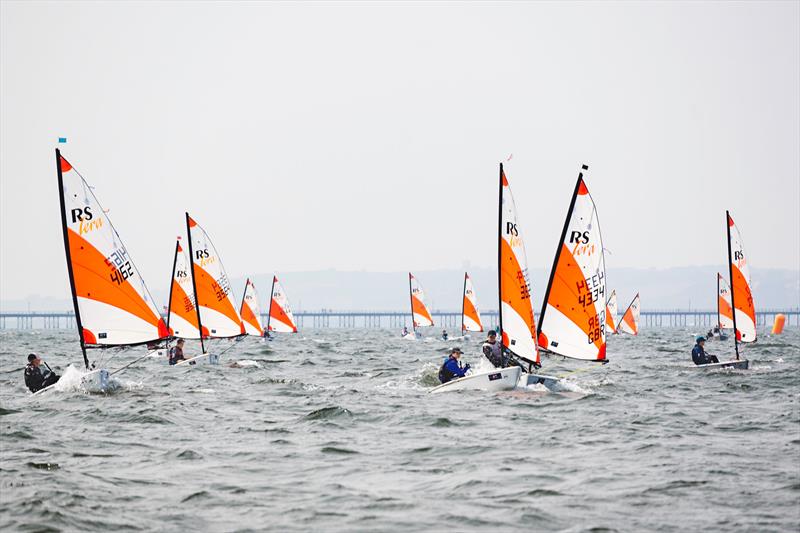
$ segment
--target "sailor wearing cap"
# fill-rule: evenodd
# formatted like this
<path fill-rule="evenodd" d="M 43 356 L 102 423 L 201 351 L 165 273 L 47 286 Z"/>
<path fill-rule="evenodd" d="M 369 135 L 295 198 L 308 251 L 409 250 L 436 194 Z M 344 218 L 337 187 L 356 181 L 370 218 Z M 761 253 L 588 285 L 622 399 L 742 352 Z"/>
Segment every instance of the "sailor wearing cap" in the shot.
<path fill-rule="evenodd" d="M 696 365 L 700 365 L 719 362 L 718 358 L 705 352 L 704 347 L 706 339 L 702 336 L 698 336 L 696 339 L 696 344 L 692 350 L 692 360 Z"/>
<path fill-rule="evenodd" d="M 446 383 L 454 379 L 466 376 L 467 372 L 470 368 L 469 363 L 462 368 L 459 359 L 463 352 L 458 347 L 454 347 L 451 353 L 442 365 L 439 371 L 439 379 L 442 384 Z"/>
<path fill-rule="evenodd" d="M 32 353 L 28 355 L 28 363 L 25 369 L 24 374 L 25 384 L 31 392 L 36 392 L 44 388 L 57 382 L 61 378 L 44 363 L 47 368 L 43 372 L 40 366 L 43 362 L 37 354 Z"/>

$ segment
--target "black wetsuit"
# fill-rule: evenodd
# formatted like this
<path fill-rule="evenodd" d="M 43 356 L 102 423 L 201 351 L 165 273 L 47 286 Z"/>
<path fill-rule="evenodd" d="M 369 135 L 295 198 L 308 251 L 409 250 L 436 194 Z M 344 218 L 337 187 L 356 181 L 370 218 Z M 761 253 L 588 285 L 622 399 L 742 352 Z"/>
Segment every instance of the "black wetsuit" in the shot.
<path fill-rule="evenodd" d="M 185 360 L 182 347 L 175 346 L 170 349 L 169 354 L 169 365 L 175 365 L 180 361 Z"/>
<path fill-rule="evenodd" d="M 718 363 L 719 361 L 717 357 L 706 353 L 703 347 L 696 343 L 692 351 L 692 360 L 696 365 L 700 365 L 714 363 Z"/>
<path fill-rule="evenodd" d="M 30 363 L 26 367 L 24 373 L 25 379 L 25 383 L 29 390 L 34 393 L 46 387 L 55 383 L 59 380 L 60 376 L 48 370 L 43 371 L 38 367 Z"/>

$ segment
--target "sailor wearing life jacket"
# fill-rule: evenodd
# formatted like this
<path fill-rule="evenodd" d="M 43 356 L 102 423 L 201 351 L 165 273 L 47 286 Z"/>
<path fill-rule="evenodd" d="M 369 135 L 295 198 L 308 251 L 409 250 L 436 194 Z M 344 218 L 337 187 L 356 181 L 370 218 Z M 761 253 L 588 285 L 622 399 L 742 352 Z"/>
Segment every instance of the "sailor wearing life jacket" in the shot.
<path fill-rule="evenodd" d="M 696 339 L 696 344 L 692 351 L 692 359 L 695 365 L 701 365 L 720 362 L 716 356 L 709 354 L 704 350 L 704 346 L 706 339 L 702 336 L 698 336 Z"/>
<path fill-rule="evenodd" d="M 497 339 L 497 333 L 493 330 L 489 330 L 487 334 L 487 339 L 482 346 L 482 351 L 485 357 L 497 368 L 501 368 L 505 366 L 501 343 Z"/>
<path fill-rule="evenodd" d="M 470 368 L 469 364 L 462 367 L 459 361 L 459 359 L 463 352 L 456 346 L 442 365 L 439 371 L 439 381 L 443 384 L 455 379 L 466 376 L 467 372 Z"/>
<path fill-rule="evenodd" d="M 44 388 L 57 382 L 61 377 L 48 369 L 43 372 L 40 367 L 42 360 L 35 354 L 32 353 L 28 355 L 28 363 L 24 372 L 25 385 L 34 393 Z"/>

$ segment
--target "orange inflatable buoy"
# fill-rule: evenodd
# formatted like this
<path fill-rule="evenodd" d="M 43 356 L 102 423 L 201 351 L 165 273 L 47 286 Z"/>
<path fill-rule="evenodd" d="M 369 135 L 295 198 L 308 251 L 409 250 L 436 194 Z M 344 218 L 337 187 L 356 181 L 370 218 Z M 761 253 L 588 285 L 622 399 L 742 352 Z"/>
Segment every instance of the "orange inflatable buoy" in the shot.
<path fill-rule="evenodd" d="M 781 334 L 783 330 L 785 325 L 786 317 L 784 314 L 776 314 L 772 330 L 772 334 Z"/>

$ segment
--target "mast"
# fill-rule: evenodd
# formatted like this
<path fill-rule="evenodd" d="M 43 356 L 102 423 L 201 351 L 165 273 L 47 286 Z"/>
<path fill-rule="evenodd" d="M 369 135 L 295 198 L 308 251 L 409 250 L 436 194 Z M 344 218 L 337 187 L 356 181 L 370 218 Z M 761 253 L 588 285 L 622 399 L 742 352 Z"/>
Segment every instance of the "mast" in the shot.
<path fill-rule="evenodd" d="M 583 178 L 583 171 L 588 170 L 588 165 L 582 164 L 582 170 L 579 174 L 572 197 L 555 255 L 553 264 L 542 304 L 542 308 L 537 325 L 537 344 L 538 338 L 541 333 L 543 321 L 549 298 L 550 293 L 561 252 L 568 229 L 569 222 L 573 211 L 581 182 Z M 541 348 L 548 349 L 547 345 Z"/>
<path fill-rule="evenodd" d="M 185 214 L 186 218 L 187 236 L 188 236 L 189 244 L 190 262 L 192 273 L 192 284 L 195 300 L 195 306 L 197 315 L 198 325 L 202 353 L 206 353 L 204 345 L 203 332 L 201 318 L 199 297 L 197 293 L 195 265 L 190 224 L 190 217 L 187 211 Z"/>
<path fill-rule="evenodd" d="M 466 284 L 468 275 L 465 271 L 464 283 L 464 287 L 462 293 L 462 318 L 461 335 L 464 336 L 466 332 L 464 317 L 465 308 L 466 288 Z"/>
<path fill-rule="evenodd" d="M 410 301 L 411 311 L 412 325 L 412 329 L 416 334 L 416 322 L 414 317 L 413 304 L 412 275 L 409 271 L 409 289 Z"/>
<path fill-rule="evenodd" d="M 730 294 L 733 323 L 734 342 L 736 355 L 736 360 L 740 359 L 738 348 L 738 339 L 737 334 L 738 332 L 736 322 L 736 310 L 734 297 L 733 280 L 732 250 L 731 243 L 730 223 L 731 219 L 728 211 L 726 209 L 726 221 L 727 239 L 729 275 L 730 285 L 731 289 Z"/>
<path fill-rule="evenodd" d="M 498 326 L 500 330 L 501 350 L 503 346 L 502 302 L 502 227 L 503 191 L 503 163 L 501 162 L 499 166 L 499 184 L 498 225 L 497 258 L 498 280 Z"/>
<path fill-rule="evenodd" d="M 717 293 L 716 297 L 717 305 L 717 318 L 718 326 L 720 330 L 720 337 L 722 334 L 722 330 L 720 316 L 720 308 L 719 304 L 720 296 L 720 276 L 718 272 L 717 281 Z"/>
<path fill-rule="evenodd" d="M 239 311 L 240 317 L 242 311 L 244 307 L 246 294 L 247 294 L 248 287 L 250 283 L 249 276 L 246 280 L 246 283 L 245 288 L 243 292 L 243 295 L 240 306 Z"/>
<path fill-rule="evenodd" d="M 266 331 L 269 332 L 269 327 L 271 320 L 271 313 L 273 302 L 274 287 L 276 278 L 276 277 L 273 273 L 273 279 L 270 292 L 270 303 L 268 308 L 268 312 L 267 321 Z"/>
<path fill-rule="evenodd" d="M 59 194 L 59 200 L 61 212 L 63 237 L 71 291 L 75 314 L 76 324 L 78 331 L 81 348 L 86 370 L 90 367 L 87 355 L 76 290 L 70 249 L 64 197 L 64 190 L 61 163 L 62 159 L 60 154 L 60 150 L 56 147 L 56 160 Z"/>
<path fill-rule="evenodd" d="M 171 307 L 176 268 L 178 253 L 180 249 L 180 243 L 176 239 L 176 246 L 173 264 L 172 272 L 172 276 L 170 282 L 170 287 L 168 299 L 167 316 L 167 330 L 169 331 L 170 320 L 171 312 Z"/>

